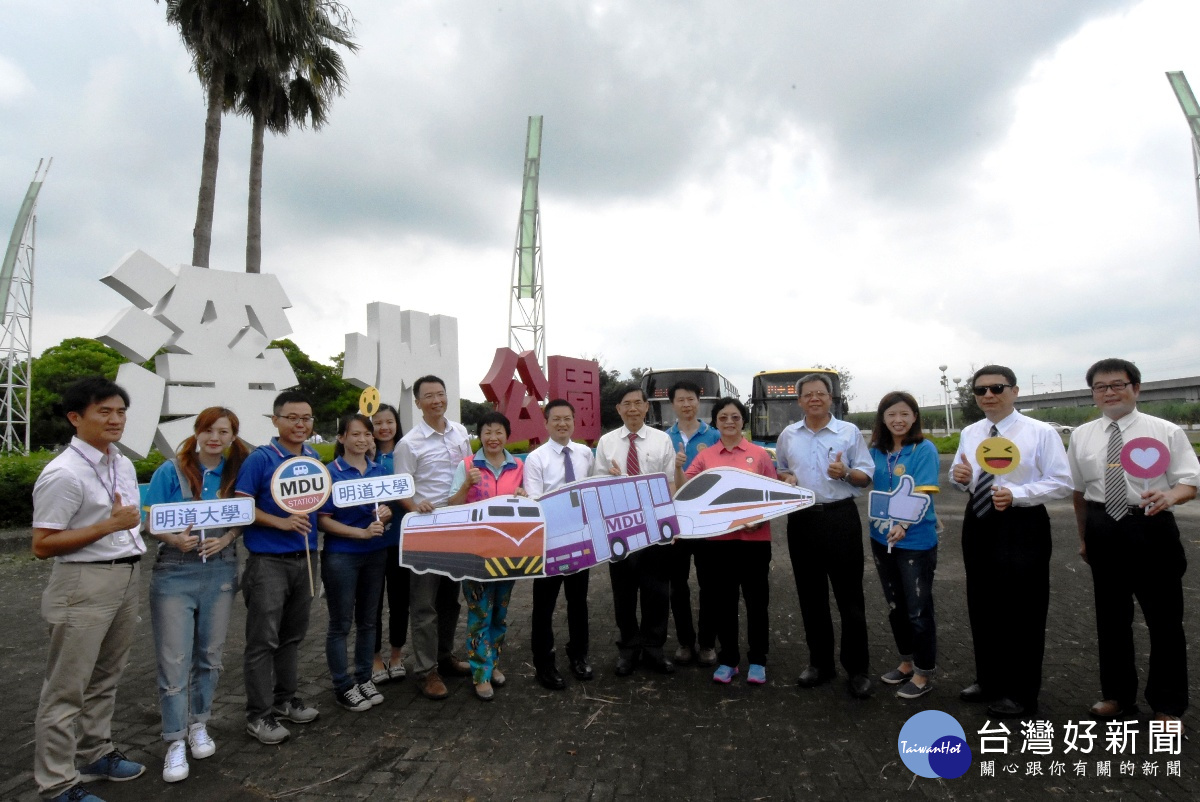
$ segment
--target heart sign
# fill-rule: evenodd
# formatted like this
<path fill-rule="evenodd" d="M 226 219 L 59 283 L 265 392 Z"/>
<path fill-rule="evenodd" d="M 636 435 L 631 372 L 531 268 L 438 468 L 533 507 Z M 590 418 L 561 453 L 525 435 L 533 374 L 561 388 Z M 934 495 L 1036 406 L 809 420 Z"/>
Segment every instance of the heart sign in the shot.
<path fill-rule="evenodd" d="M 1004 437 L 989 437 L 981 442 L 976 451 L 976 461 L 984 472 L 998 476 L 1010 473 L 1020 465 L 1020 453 L 1016 443 Z"/>
<path fill-rule="evenodd" d="M 1121 451 L 1120 461 L 1124 470 L 1132 476 L 1146 480 L 1158 477 L 1166 472 L 1170 463 L 1170 452 L 1166 445 L 1160 441 L 1149 437 L 1139 437 L 1127 441 Z"/>

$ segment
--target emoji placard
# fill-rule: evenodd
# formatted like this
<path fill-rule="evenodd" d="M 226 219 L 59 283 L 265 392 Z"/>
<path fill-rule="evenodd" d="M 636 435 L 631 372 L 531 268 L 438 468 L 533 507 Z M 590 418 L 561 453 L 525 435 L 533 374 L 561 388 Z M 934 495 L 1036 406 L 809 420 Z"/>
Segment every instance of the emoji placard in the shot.
<path fill-rule="evenodd" d="M 372 416 L 378 411 L 380 404 L 379 391 L 373 386 L 369 386 L 362 391 L 359 400 L 359 409 L 360 413 L 368 417 Z"/>
<path fill-rule="evenodd" d="M 1147 480 L 1155 478 L 1165 473 L 1170 465 L 1170 453 L 1168 447 L 1159 440 L 1149 437 L 1138 437 L 1126 442 L 1120 454 L 1121 467 L 1133 477 Z"/>
<path fill-rule="evenodd" d="M 1010 473 L 1018 467 L 1021 459 L 1019 450 L 1016 444 L 1007 438 L 1001 437 L 991 437 L 982 441 L 975 452 L 976 460 L 982 470 L 995 476 L 1000 476 Z"/>

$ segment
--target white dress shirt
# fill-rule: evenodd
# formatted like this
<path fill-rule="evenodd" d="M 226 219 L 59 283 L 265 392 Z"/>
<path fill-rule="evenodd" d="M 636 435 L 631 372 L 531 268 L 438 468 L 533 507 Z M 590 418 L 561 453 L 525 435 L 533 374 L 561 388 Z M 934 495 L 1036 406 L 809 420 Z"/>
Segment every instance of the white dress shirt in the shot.
<path fill-rule="evenodd" d="M 120 505 L 140 507 L 139 487 L 133 463 L 121 454 L 115 445 L 109 445 L 106 453 L 73 436 L 70 445 L 49 463 L 36 481 L 33 492 L 33 527 L 60 531 L 80 529 L 106 520 L 111 517 L 115 494 L 120 494 Z M 139 533 L 139 526 L 109 534 L 73 552 L 55 557 L 58 562 L 92 562 L 112 560 L 140 555 L 147 549 Z"/>
<path fill-rule="evenodd" d="M 799 486 L 813 491 L 818 503 L 829 503 L 859 496 L 863 490 L 843 480 L 831 478 L 828 473 L 829 466 L 841 452 L 843 462 L 851 469 L 862 472 L 869 478 L 873 476 L 875 467 L 865 440 L 857 426 L 832 417 L 821 429 L 815 432 L 809 428 L 804 418 L 786 427 L 781 433 L 776 444 L 776 462 L 779 472 L 790 472 L 795 475 Z"/>
<path fill-rule="evenodd" d="M 1072 491 L 1071 473 L 1060 435 L 1046 423 L 1025 416 L 1015 411 L 995 425 L 1000 436 L 1013 441 L 1020 455 L 1020 464 L 1012 472 L 994 477 L 994 486 L 1008 488 L 1012 493 L 1014 506 L 1030 507 L 1069 497 Z M 973 491 L 982 472 L 975 458 L 979 444 L 990 436 L 992 422 L 985 418 L 964 428 L 961 433 L 959 447 L 951 464 L 950 481 L 961 490 Z M 953 466 L 961 463 L 964 454 L 972 470 L 972 479 L 966 486 L 953 481 Z"/>
<path fill-rule="evenodd" d="M 1141 413 L 1135 409 L 1117 421 L 1124 442 L 1141 437 L 1153 438 L 1166 445 L 1171 457 L 1166 473 L 1149 480 L 1136 479 L 1125 472 L 1127 503 L 1135 506 L 1141 503 L 1141 494 L 1147 490 L 1169 490 L 1179 484 L 1200 487 L 1200 462 L 1186 435 L 1179 426 L 1163 419 Z M 1103 503 L 1105 499 L 1105 478 L 1110 418 L 1102 417 L 1082 425 L 1072 433 L 1068 450 L 1069 464 L 1075 490 L 1084 494 L 1086 500 Z"/>
<path fill-rule="evenodd" d="M 640 474 L 665 473 L 671 486 L 674 487 L 675 452 L 671 439 L 666 433 L 644 424 L 637 432 L 639 466 Z M 617 465 L 624 476 L 629 448 L 629 437 L 631 433 L 625 425 L 602 436 L 597 444 L 593 474 L 597 476 L 609 476 L 610 465 Z"/>
<path fill-rule="evenodd" d="M 393 465 L 395 473 L 409 473 L 413 478 L 415 491 L 412 502 L 428 501 L 435 507 L 445 506 L 451 494 L 451 485 L 457 465 L 470 454 L 470 440 L 467 430 L 459 423 L 447 419 L 445 432 L 438 432 L 422 418 L 404 435 L 394 451 Z"/>
<path fill-rule="evenodd" d="M 530 498 L 537 499 L 557 489 L 566 483 L 565 471 L 564 452 L 569 454 L 576 481 L 590 477 L 593 469 L 594 459 L 591 449 L 584 445 L 572 442 L 562 445 L 552 440 L 537 448 L 526 457 L 524 464 L 524 489 Z"/>

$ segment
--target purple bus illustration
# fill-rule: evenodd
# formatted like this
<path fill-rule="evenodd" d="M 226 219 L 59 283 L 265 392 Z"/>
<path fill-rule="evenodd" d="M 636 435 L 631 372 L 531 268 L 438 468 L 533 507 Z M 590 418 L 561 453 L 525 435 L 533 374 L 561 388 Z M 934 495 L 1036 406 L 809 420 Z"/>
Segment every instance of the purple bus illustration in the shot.
<path fill-rule="evenodd" d="M 546 522 L 545 574 L 549 576 L 576 572 L 610 560 L 617 561 L 636 551 L 657 543 L 669 542 L 680 530 L 666 475 L 660 473 L 635 476 L 596 477 L 569 484 L 539 498 Z"/>

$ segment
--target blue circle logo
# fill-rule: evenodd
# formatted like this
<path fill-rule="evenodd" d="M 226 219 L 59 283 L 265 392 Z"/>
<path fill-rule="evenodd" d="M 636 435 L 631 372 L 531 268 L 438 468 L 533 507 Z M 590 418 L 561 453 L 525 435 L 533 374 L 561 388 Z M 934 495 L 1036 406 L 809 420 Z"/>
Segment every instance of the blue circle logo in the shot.
<path fill-rule="evenodd" d="M 905 766 L 915 774 L 922 777 L 951 779 L 960 777 L 970 768 L 972 753 L 966 741 L 964 730 L 958 721 L 947 713 L 935 710 L 926 710 L 912 716 L 903 726 L 898 737 L 898 752 Z"/>

